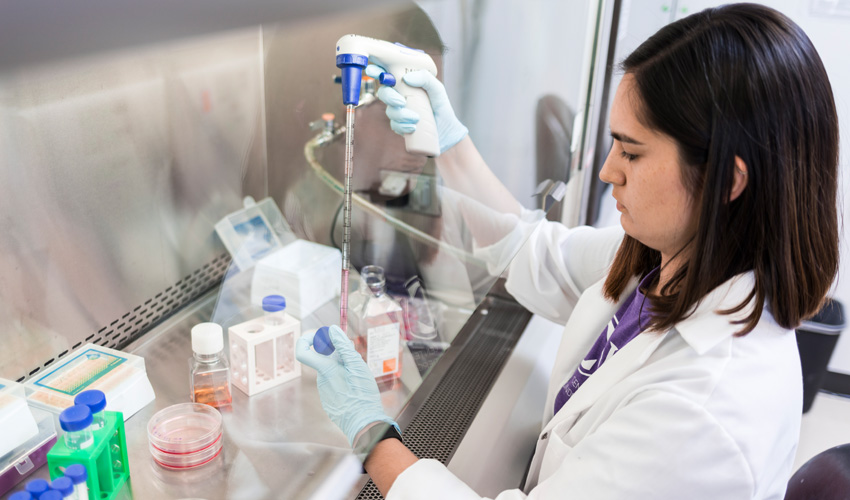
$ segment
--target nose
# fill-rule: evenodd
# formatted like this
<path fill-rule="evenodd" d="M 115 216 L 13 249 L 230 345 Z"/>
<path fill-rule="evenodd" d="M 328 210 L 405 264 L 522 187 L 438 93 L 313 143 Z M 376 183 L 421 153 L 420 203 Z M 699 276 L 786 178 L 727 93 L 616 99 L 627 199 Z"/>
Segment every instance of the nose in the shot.
<path fill-rule="evenodd" d="M 599 177 L 601 181 L 609 184 L 621 186 L 625 184 L 625 176 L 621 169 L 618 169 L 613 146 L 612 146 L 599 173 Z"/>

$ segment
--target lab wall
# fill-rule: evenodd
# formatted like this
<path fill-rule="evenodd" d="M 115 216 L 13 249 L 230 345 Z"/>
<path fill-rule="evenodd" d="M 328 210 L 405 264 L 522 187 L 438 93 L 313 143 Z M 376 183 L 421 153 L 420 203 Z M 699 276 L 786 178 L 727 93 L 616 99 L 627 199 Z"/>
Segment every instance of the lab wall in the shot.
<path fill-rule="evenodd" d="M 551 119 L 570 122 L 566 128 L 571 130 L 573 116 L 581 110 L 582 68 L 589 49 L 586 38 L 595 25 L 596 1 L 565 2 L 554 0 L 533 0 L 522 2 L 506 0 L 435 0 L 417 2 L 430 15 L 440 32 L 446 47 L 444 59 L 443 79 L 458 117 L 469 129 L 471 137 L 490 167 L 524 206 L 533 206 L 537 202 L 533 195 L 538 182 L 546 178 L 566 181 L 563 165 L 546 164 L 554 157 L 556 162 L 562 157 L 537 150 L 538 135 Z M 556 117 L 546 113 L 545 107 L 554 103 L 568 111 Z M 572 136 L 563 137 L 558 147 L 569 151 Z"/>

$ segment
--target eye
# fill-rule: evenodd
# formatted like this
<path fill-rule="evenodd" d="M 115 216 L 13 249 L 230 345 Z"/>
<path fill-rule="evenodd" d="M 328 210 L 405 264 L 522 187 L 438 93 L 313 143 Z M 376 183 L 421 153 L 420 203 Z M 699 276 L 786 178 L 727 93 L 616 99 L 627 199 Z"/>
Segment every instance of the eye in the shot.
<path fill-rule="evenodd" d="M 624 149 L 620 154 L 623 158 L 630 162 L 634 160 L 639 156 L 635 154 L 633 154 L 627 153 Z"/>

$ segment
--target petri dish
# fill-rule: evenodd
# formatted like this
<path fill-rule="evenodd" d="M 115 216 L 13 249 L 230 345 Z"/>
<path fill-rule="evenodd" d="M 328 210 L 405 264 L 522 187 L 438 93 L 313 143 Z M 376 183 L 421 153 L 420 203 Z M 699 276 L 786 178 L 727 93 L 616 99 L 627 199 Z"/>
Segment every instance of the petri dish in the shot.
<path fill-rule="evenodd" d="M 201 466 L 211 461 L 220 453 L 222 444 L 222 421 L 220 413 L 210 406 L 196 403 L 180 403 L 160 410 L 150 420 L 148 424 L 149 449 L 154 460 L 160 465 L 167 468 L 182 469 Z"/>
<path fill-rule="evenodd" d="M 160 466 L 167 469 L 184 470 L 199 467 L 211 462 L 221 453 L 221 440 L 220 438 L 210 446 L 197 452 L 189 453 L 173 454 L 164 452 L 152 446 L 149 448 L 154 461 Z"/>

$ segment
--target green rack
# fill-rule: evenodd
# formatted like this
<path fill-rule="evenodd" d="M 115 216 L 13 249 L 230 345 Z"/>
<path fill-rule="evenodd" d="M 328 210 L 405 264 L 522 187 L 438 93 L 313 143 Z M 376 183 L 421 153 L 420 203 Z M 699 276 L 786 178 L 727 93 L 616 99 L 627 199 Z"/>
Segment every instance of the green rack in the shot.
<path fill-rule="evenodd" d="M 73 464 L 83 464 L 88 472 L 87 484 L 90 500 L 110 500 L 115 498 L 129 479 L 129 466 L 123 415 L 119 412 L 104 411 L 104 427 L 93 432 L 95 444 L 83 450 L 68 450 L 63 439 L 59 439 L 47 455 L 48 466 L 51 479 L 62 476 L 66 467 Z"/>

